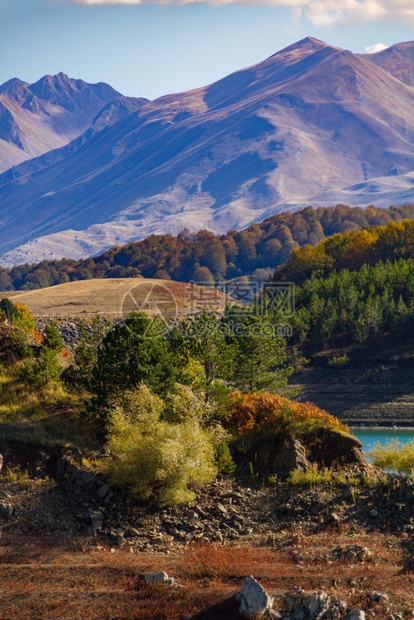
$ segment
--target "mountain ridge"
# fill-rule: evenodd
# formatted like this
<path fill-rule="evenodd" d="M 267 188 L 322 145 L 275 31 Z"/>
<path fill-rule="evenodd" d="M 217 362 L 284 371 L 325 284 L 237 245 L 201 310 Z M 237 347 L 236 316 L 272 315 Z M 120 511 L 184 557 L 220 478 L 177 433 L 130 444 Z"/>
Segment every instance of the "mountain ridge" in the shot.
<path fill-rule="evenodd" d="M 196 230 L 204 227 L 220 233 L 232 228 L 241 228 L 287 208 L 294 209 L 311 204 L 320 206 L 338 203 L 385 206 L 412 201 L 414 197 L 414 88 L 378 65 L 384 62 L 331 46 L 310 36 L 258 63 L 202 88 L 145 101 L 113 124 L 96 133 L 86 133 L 71 145 L 0 176 L 0 205 L 3 221 L 0 231 L 0 254 L 4 264 L 61 256 L 62 245 L 71 257 L 93 255 L 113 245 L 139 239 L 153 233 L 177 232 L 186 227 Z"/>
<path fill-rule="evenodd" d="M 89 84 L 81 80 L 73 80 L 62 72 L 54 76 L 45 75 L 32 85 L 17 78 L 12 78 L 0 86 L 0 172 L 68 143 L 86 131 L 93 119 L 104 106 L 121 94 L 105 83 Z"/>

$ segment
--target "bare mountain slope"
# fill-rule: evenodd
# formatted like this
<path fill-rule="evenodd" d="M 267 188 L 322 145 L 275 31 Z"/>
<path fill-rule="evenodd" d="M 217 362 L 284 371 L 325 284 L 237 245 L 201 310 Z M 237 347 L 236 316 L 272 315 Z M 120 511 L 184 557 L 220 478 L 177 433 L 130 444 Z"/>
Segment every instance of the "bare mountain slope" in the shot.
<path fill-rule="evenodd" d="M 96 253 L 106 247 L 157 232 L 177 232 L 186 226 L 196 229 L 205 227 L 218 231 L 244 226 L 281 210 L 311 204 L 331 204 L 346 199 L 347 203 L 367 205 L 373 202 L 383 206 L 412 199 L 414 195 L 414 89 L 366 59 L 308 37 L 252 67 L 237 72 L 210 86 L 148 102 L 114 124 L 66 149 L 39 160 L 33 170 L 18 167 L 0 177 L 0 250 L 4 264 L 64 255 L 79 256 Z"/>
<path fill-rule="evenodd" d="M 121 94 L 107 84 L 101 83 L 92 85 L 79 80 L 69 79 L 65 74 L 61 73 L 55 76 L 48 75 L 31 85 L 16 78 L 11 80 L 0 86 L 0 171 L 4 171 L 14 165 L 66 144 L 83 133 L 87 129 L 98 112 L 109 102 Z"/>
<path fill-rule="evenodd" d="M 414 86 L 414 42 L 407 42 L 394 45 L 382 51 L 372 54 L 360 55 L 360 57 L 380 67 L 393 76 L 410 86 Z"/>

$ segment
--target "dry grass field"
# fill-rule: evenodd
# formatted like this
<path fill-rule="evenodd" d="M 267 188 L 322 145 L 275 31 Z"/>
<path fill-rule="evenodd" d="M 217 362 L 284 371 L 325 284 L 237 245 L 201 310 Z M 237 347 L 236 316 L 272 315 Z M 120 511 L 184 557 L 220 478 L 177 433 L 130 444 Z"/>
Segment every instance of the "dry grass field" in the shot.
<path fill-rule="evenodd" d="M 269 593 L 290 591 L 294 586 L 302 586 L 308 593 L 322 590 L 343 598 L 348 604 L 366 611 L 367 619 L 390 619 L 390 610 L 402 613 L 404 618 L 411 618 L 413 603 L 412 576 L 402 575 L 401 540 L 395 537 L 375 534 L 358 537 L 357 542 L 354 536 L 321 534 L 314 536 L 286 534 L 284 543 L 279 547 L 224 547 L 213 545 L 194 545 L 168 556 L 159 554 L 131 553 L 125 549 L 111 549 L 107 542 L 79 540 L 57 546 L 40 539 L 5 535 L 0 543 L 0 616 L 1 620 L 94 619 L 136 619 L 177 620 L 210 609 L 200 616 L 206 620 L 232 620 L 233 615 L 212 607 L 234 595 L 248 575 L 253 574 L 266 588 Z M 367 545 L 374 553 L 374 560 L 369 563 L 351 564 L 343 561 L 330 563 L 316 561 L 303 563 L 297 561 L 296 554 L 305 548 L 316 557 L 338 544 L 351 544 L 356 542 Z M 174 577 L 185 587 L 175 590 L 161 586 L 151 587 L 139 584 L 139 573 L 163 570 Z M 389 593 L 389 613 L 369 598 L 372 590 Z"/>
<path fill-rule="evenodd" d="M 124 315 L 133 311 L 144 310 L 151 315 L 160 314 L 165 317 L 185 316 L 202 309 L 209 309 L 219 312 L 223 311 L 228 298 L 218 291 L 191 284 L 172 281 L 140 278 L 127 278 L 123 279 L 95 279 L 72 282 L 43 289 L 0 293 L 0 297 L 8 297 L 19 303 L 25 304 L 35 316 L 42 315 L 47 316 L 51 315 L 64 318 L 80 315 L 91 316 L 95 314 L 112 315 Z"/>

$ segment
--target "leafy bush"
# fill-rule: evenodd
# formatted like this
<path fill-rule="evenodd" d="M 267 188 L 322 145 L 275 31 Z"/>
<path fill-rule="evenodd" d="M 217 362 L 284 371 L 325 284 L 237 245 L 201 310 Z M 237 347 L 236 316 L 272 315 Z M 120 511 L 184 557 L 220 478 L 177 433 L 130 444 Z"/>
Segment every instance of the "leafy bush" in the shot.
<path fill-rule="evenodd" d="M 16 313 L 12 319 L 12 323 L 17 327 L 28 334 L 32 335 L 36 332 L 35 326 L 35 322 L 34 318 L 27 307 L 24 305 L 19 303 L 15 303 L 14 305 Z"/>
<path fill-rule="evenodd" d="M 379 444 L 367 454 L 372 458 L 374 465 L 382 469 L 400 474 L 409 475 L 414 475 L 414 440 L 406 444 L 403 444 L 395 440 L 396 441 L 391 441 L 384 445 Z"/>
<path fill-rule="evenodd" d="M 176 383 L 173 389 L 165 398 L 166 409 L 165 416 L 169 422 L 176 423 L 180 423 L 192 418 L 196 418 L 200 421 L 206 420 L 212 412 L 212 407 L 206 402 L 205 393 L 195 391 L 189 386 Z"/>
<path fill-rule="evenodd" d="M 328 363 L 330 367 L 341 368 L 347 366 L 349 363 L 350 359 L 348 355 L 345 354 L 341 356 L 335 356 L 330 359 Z"/>
<path fill-rule="evenodd" d="M 230 404 L 230 412 L 226 419 L 226 423 L 241 436 L 268 433 L 280 433 L 288 430 L 292 433 L 299 433 L 315 427 L 323 427 L 348 433 L 348 428 L 335 417 L 329 414 L 312 403 L 299 403 L 269 392 L 250 394 L 245 394 L 238 392 L 233 392 Z"/>
<path fill-rule="evenodd" d="M 124 400 L 111 411 L 109 419 L 109 434 L 108 447 L 112 456 L 105 464 L 106 471 L 114 483 L 129 488 L 132 493 L 143 500 L 151 499 L 162 505 L 172 505 L 190 501 L 195 497 L 191 486 L 211 481 L 217 474 L 217 466 L 215 460 L 217 445 L 223 441 L 224 434 L 218 427 L 210 429 L 203 428 L 196 416 L 188 416 L 179 423 L 171 423 L 161 418 L 165 403 L 142 383 L 137 389 L 129 393 Z"/>
<path fill-rule="evenodd" d="M 16 362 L 23 359 L 29 355 L 29 349 L 26 334 L 20 330 L 10 325 L 0 324 L 0 362 L 6 366 L 10 366 Z"/>

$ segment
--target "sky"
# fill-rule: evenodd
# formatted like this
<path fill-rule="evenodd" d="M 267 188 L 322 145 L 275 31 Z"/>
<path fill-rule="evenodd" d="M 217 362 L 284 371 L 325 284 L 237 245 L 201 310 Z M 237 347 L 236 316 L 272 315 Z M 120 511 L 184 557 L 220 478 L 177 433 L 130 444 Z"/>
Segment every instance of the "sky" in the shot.
<path fill-rule="evenodd" d="M 0 0 L 0 84 L 15 76 L 30 83 L 45 75 L 63 72 L 74 78 L 81 78 L 88 82 L 105 81 L 125 95 L 153 98 L 206 85 L 234 71 L 261 61 L 290 44 L 307 36 L 313 36 L 330 44 L 357 52 L 374 51 L 401 41 L 414 40 L 414 0 L 249 0 L 243 3 L 236 0 L 213 0 L 209 2 L 178 0 Z"/>

